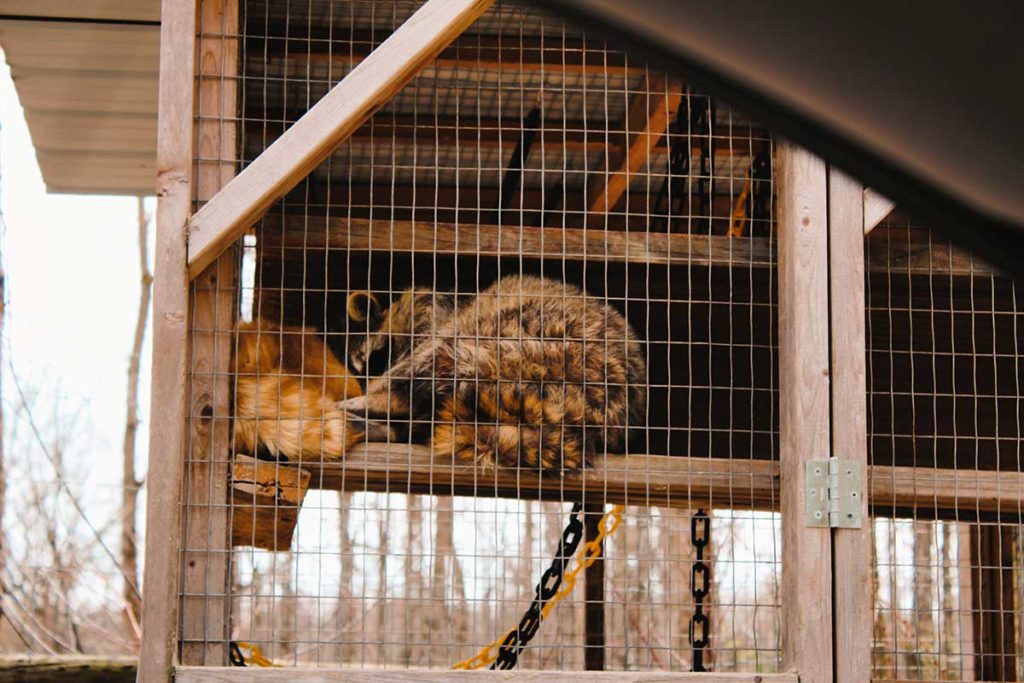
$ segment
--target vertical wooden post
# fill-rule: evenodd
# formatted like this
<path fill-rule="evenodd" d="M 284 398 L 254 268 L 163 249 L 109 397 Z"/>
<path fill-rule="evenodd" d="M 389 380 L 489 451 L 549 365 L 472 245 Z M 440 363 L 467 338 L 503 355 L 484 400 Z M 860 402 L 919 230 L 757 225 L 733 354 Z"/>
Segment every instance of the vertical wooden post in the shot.
<path fill-rule="evenodd" d="M 809 527 L 805 520 L 805 461 L 829 457 L 829 343 L 827 189 L 825 163 L 807 152 L 788 143 L 781 143 L 777 157 L 779 225 L 778 247 L 780 414 L 781 503 L 782 515 L 782 643 L 784 667 L 798 672 L 803 683 L 823 683 L 832 679 L 832 570 L 830 529 Z"/>
<path fill-rule="evenodd" d="M 979 522 L 971 526 L 970 536 L 972 575 L 972 594 L 975 664 L 975 673 L 979 681 L 1017 681 L 1015 662 L 1013 554 L 1015 526 Z"/>
<path fill-rule="evenodd" d="M 957 544 L 958 604 L 956 604 L 959 633 L 959 676 L 961 681 L 967 682 L 976 681 L 975 670 L 976 661 L 973 653 L 977 652 L 974 634 L 974 611 L 972 566 L 971 559 L 973 554 L 971 540 L 973 524 L 960 522 L 956 524 Z"/>
<path fill-rule="evenodd" d="M 237 250 L 229 249 L 194 280 L 191 307 L 191 400 L 189 408 L 190 446 L 187 460 L 182 591 L 181 662 L 186 665 L 226 665 L 230 632 L 230 520 L 229 499 L 231 394 L 230 371 L 233 327 L 237 316 Z M 195 185 L 197 200 L 207 201 L 234 176 L 236 153 L 236 113 L 238 54 L 238 0 L 200 0 L 199 20 L 198 91 L 196 137 L 199 161 Z"/>
<path fill-rule="evenodd" d="M 862 473 L 867 474 L 867 419 L 865 315 L 864 222 L 864 193 L 861 184 L 834 169 L 830 169 L 828 192 L 829 226 L 829 270 L 831 321 L 831 362 L 832 446 L 835 457 L 862 463 Z M 836 683 L 860 683 L 871 679 L 871 649 L 873 606 L 867 597 L 872 594 L 871 538 L 867 496 L 861 497 L 862 529 L 835 529 L 833 537 L 833 563 Z"/>
<path fill-rule="evenodd" d="M 190 0 L 164 0 L 162 4 L 158 118 L 157 179 L 157 231 L 154 269 L 152 395 L 147 495 L 147 525 L 144 578 L 143 639 L 137 679 L 144 683 L 170 680 L 177 634 L 178 561 L 182 460 L 186 447 L 188 278 L 186 264 L 186 224 L 191 204 L 193 87 L 196 23 L 196 5 Z"/>
<path fill-rule="evenodd" d="M 602 546 L 602 556 L 593 563 L 585 572 L 585 671 L 603 671 L 605 666 L 605 571 Z M 585 540 L 589 542 L 599 534 L 599 524 L 604 513 L 604 503 L 589 502 L 584 504 Z"/>

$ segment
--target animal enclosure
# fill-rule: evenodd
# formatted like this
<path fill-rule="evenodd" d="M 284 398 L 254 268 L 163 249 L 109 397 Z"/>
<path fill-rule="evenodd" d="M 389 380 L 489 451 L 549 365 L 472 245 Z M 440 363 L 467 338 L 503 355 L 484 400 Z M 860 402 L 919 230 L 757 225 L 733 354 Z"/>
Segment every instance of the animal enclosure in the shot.
<path fill-rule="evenodd" d="M 158 330 L 154 386 L 163 386 L 153 455 L 166 479 L 149 504 L 171 532 L 147 546 L 147 640 L 172 643 L 161 661 L 189 681 L 241 660 L 320 670 L 354 669 L 367 678 L 395 668 L 446 681 L 452 666 L 619 672 L 621 680 L 691 672 L 733 673 L 736 680 L 1020 680 L 1022 672 L 1021 403 L 1016 285 L 914 223 L 851 179 L 672 73 L 557 17 L 518 3 L 343 0 L 200 0 L 195 18 L 182 10 L 164 23 L 162 121 L 192 121 L 194 134 L 162 127 L 165 167 L 190 179 L 162 198 L 162 243 L 192 269 L 191 279 L 165 263 L 163 305 L 184 312 L 184 333 Z M 345 108 L 346 83 L 368 88 L 391 77 L 391 86 L 338 134 L 339 144 L 309 141 L 309 158 L 293 159 L 326 102 Z M 518 627 L 551 573 L 572 574 L 567 525 L 601 551 L 542 608 L 540 627 Z M 862 481 L 837 500 L 844 471 Z M 263 182 L 266 196 L 232 190 Z"/>

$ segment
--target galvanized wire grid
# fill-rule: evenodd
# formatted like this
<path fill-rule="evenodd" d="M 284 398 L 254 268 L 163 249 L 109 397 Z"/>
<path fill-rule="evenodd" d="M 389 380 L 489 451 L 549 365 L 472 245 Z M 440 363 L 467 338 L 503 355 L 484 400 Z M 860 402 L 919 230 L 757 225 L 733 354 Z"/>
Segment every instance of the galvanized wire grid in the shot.
<path fill-rule="evenodd" d="M 871 464 L 909 468 L 924 486 L 941 470 L 961 472 L 945 490 L 874 508 L 874 676 L 881 679 L 920 680 L 1022 680 L 1023 574 L 1020 516 L 1024 498 L 1021 451 L 1023 319 L 1019 310 L 1020 286 L 926 229 L 912 223 L 896 213 L 867 238 L 869 424 Z M 995 492 L 1011 502 L 996 512 L 985 502 Z M 952 505 L 938 496 L 959 495 Z"/>
<path fill-rule="evenodd" d="M 775 494 L 757 478 L 757 464 L 778 459 L 776 324 L 770 134 L 757 124 L 561 21 L 509 2 L 498 3 L 262 219 L 241 246 L 238 318 L 283 341 L 282 326 L 306 325 L 342 363 L 366 331 L 348 319 L 346 301 L 351 292 L 372 292 L 385 307 L 413 284 L 468 300 L 503 276 L 530 274 L 580 286 L 595 300 L 622 313 L 638 335 L 647 365 L 645 414 L 621 452 L 594 458 L 620 470 L 619 479 L 548 476 L 539 485 L 535 469 L 453 467 L 451 458 L 422 459 L 427 438 L 399 434 L 390 445 L 357 446 L 334 465 L 304 454 L 298 464 L 313 474 L 288 551 L 255 550 L 244 540 L 233 549 L 227 590 L 229 629 L 186 633 L 181 646 L 224 647 L 228 639 L 256 644 L 276 663 L 285 665 L 446 668 L 472 654 L 517 623 L 554 551 L 572 501 L 582 498 L 592 516 L 625 501 L 624 525 L 606 542 L 604 563 L 554 611 L 520 659 L 521 669 L 689 670 L 693 663 L 690 517 L 700 507 L 711 515 L 711 591 L 703 606 L 712 626 L 704 665 L 714 671 L 773 671 L 779 668 L 780 533 Z M 238 149 L 243 165 L 256 157 L 419 6 L 405 1 L 245 1 L 241 10 Z M 233 523 L 250 501 L 238 495 L 228 509 Z M 353 374 L 364 387 L 382 368 L 371 366 Z M 711 482 L 710 472 L 728 459 L 739 466 Z M 493 340 L 478 330 L 460 329 L 460 336 L 485 344 Z M 185 547 L 183 561 L 216 551 Z M 679 463 L 666 490 L 665 462 Z M 393 473 L 388 486 L 380 482 L 382 467 Z M 435 417 L 420 415 L 429 435 Z M 603 349 L 624 340 L 603 337 Z"/>

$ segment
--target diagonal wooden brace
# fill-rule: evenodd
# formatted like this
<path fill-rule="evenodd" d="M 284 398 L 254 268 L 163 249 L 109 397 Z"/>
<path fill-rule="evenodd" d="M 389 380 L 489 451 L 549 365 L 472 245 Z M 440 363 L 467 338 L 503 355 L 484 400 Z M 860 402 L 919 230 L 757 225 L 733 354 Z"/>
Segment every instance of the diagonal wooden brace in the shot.
<path fill-rule="evenodd" d="M 188 269 L 190 279 L 194 279 L 210 264 L 276 201 L 305 177 L 339 145 L 355 132 L 367 119 L 467 28 L 492 4 L 494 0 L 428 0 L 424 5 L 256 159 L 191 217 L 188 226 Z"/>

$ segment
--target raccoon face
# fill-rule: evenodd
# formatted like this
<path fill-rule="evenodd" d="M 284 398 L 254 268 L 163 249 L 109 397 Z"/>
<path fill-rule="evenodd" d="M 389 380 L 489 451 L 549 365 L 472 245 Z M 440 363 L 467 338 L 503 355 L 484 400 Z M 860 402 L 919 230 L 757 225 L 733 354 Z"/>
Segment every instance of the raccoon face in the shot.
<path fill-rule="evenodd" d="M 365 334 L 353 334 L 350 338 L 348 357 L 348 365 L 356 374 L 380 374 L 381 369 L 373 366 L 383 365 L 387 367 L 390 354 L 389 345 L 389 334 L 385 331 L 388 310 L 382 309 L 376 297 L 371 292 L 353 292 L 348 299 L 347 306 L 349 318 L 354 322 L 365 324 L 366 328 Z"/>
<path fill-rule="evenodd" d="M 405 291 L 384 310 L 372 294 L 365 292 L 356 292 L 349 295 L 348 310 L 350 318 L 358 323 L 366 323 L 366 334 L 350 342 L 349 364 L 356 373 L 372 376 L 381 375 L 395 362 L 409 354 L 416 345 L 426 343 L 433 335 L 445 312 L 449 312 L 453 304 L 447 297 L 437 295 L 428 289 L 418 288 Z"/>

